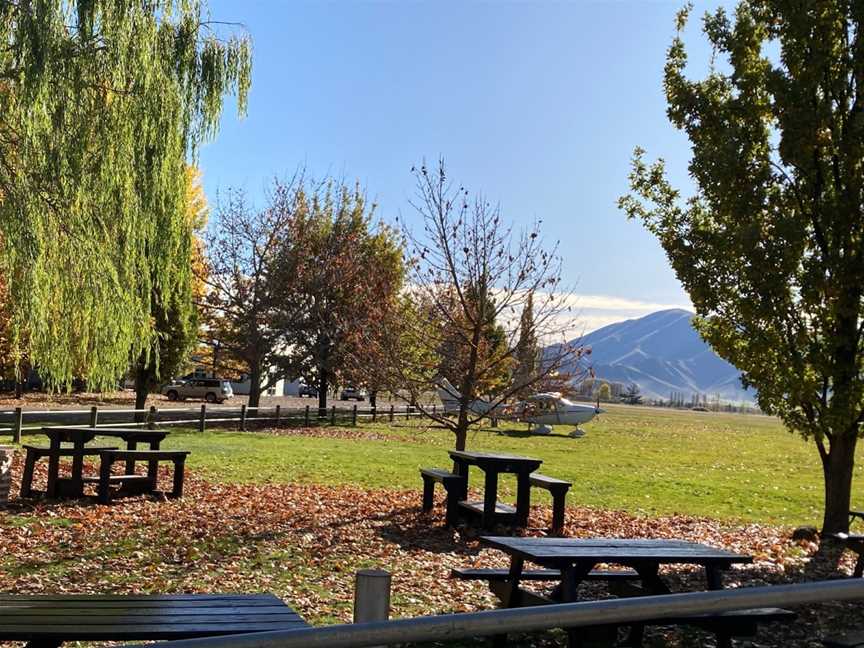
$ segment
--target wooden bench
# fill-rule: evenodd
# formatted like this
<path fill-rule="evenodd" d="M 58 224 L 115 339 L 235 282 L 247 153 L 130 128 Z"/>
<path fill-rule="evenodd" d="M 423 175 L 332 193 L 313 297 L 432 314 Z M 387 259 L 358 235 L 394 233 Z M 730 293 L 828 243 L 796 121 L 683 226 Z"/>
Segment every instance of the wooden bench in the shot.
<path fill-rule="evenodd" d="M 704 629 L 715 634 L 718 648 L 730 648 L 732 637 L 751 637 L 757 634 L 758 624 L 763 623 L 778 622 L 789 623 L 795 619 L 796 613 L 790 610 L 779 608 L 756 608 L 727 612 L 693 615 L 644 621 L 639 625 L 693 625 Z"/>
<path fill-rule="evenodd" d="M 857 631 L 823 638 L 822 643 L 827 648 L 864 648 L 864 631 Z"/>
<path fill-rule="evenodd" d="M 458 503 L 467 496 L 467 477 L 452 473 L 445 469 L 433 468 L 421 468 L 420 472 L 423 480 L 423 494 L 422 511 L 427 512 L 432 510 L 434 503 L 434 487 L 436 483 L 442 483 L 446 493 L 446 523 L 450 525 L 455 524 L 458 516 Z"/>
<path fill-rule="evenodd" d="M 505 581 L 509 576 L 509 569 L 465 568 L 453 568 L 451 572 L 452 577 L 465 580 Z M 633 570 L 593 570 L 585 576 L 584 580 L 616 581 L 623 580 L 639 580 L 639 574 Z M 527 580 L 548 581 L 561 579 L 561 571 L 556 569 L 537 569 L 533 570 L 523 570 L 519 580 Z"/>
<path fill-rule="evenodd" d="M 22 446 L 26 451 L 25 464 L 22 476 L 20 498 L 31 498 L 34 493 L 32 486 L 33 476 L 36 462 L 40 459 L 46 457 L 52 458 L 71 457 L 76 461 L 81 461 L 86 456 L 98 456 L 103 450 L 115 450 L 117 447 L 86 447 L 82 449 L 63 447 L 58 449 L 29 445 Z M 45 493 L 52 493 L 57 485 L 49 483 Z"/>
<path fill-rule="evenodd" d="M 98 496 L 100 503 L 111 503 L 111 483 L 120 483 L 124 491 L 133 493 L 148 492 L 156 493 L 156 466 L 159 461 L 171 461 L 174 465 L 173 486 L 172 491 L 168 495 L 173 498 L 182 498 L 185 461 L 190 451 L 138 450 L 103 450 L 99 452 L 101 458 L 100 473 L 98 480 Z M 128 475 L 112 476 L 111 471 L 113 464 L 118 461 L 126 461 L 127 467 L 137 461 L 147 461 L 151 467 L 148 471 L 148 475 Z"/>
<path fill-rule="evenodd" d="M 547 476 L 537 473 L 532 473 L 529 478 L 531 486 L 541 488 L 550 492 L 553 498 L 553 513 L 550 531 L 552 535 L 562 535 L 565 521 L 565 503 L 566 495 L 572 484 L 571 482 Z"/>

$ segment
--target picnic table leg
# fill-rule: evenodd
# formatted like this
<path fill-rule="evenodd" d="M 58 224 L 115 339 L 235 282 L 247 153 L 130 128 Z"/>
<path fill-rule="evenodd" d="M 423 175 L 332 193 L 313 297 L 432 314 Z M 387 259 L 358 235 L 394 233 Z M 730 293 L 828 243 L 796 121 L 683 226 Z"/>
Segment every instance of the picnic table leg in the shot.
<path fill-rule="evenodd" d="M 36 452 L 28 449 L 26 454 L 24 470 L 23 470 L 20 493 L 20 498 L 30 498 L 32 495 L 32 485 L 33 475 L 37 454 Z"/>
<path fill-rule="evenodd" d="M 617 638 L 617 626 L 605 626 L 567 629 L 568 641 L 569 648 L 610 647 L 615 645 Z M 563 568 L 560 589 L 561 602 L 576 602 L 578 598 L 578 586 L 593 568 L 594 564 L 590 562 L 578 562 Z"/>
<path fill-rule="evenodd" d="M 484 502 L 482 521 L 482 527 L 487 530 L 493 528 L 495 521 L 495 512 L 497 501 L 498 473 L 493 469 L 490 468 L 485 471 Z"/>
<path fill-rule="evenodd" d="M 57 489 L 57 480 L 59 476 L 59 453 L 61 445 L 59 436 L 52 436 L 50 443 L 50 449 L 48 471 L 48 477 L 46 491 L 46 496 L 50 498 L 56 497 Z"/>
<path fill-rule="evenodd" d="M 527 527 L 530 507 L 530 477 L 528 472 L 521 472 L 517 474 L 516 522 L 519 527 Z"/>
<path fill-rule="evenodd" d="M 506 582 L 502 584 L 501 591 L 496 591 L 497 588 L 493 588 L 493 592 L 499 597 L 502 602 L 504 608 L 513 608 L 521 606 L 519 587 L 524 564 L 524 560 L 520 557 L 512 555 L 508 578 Z M 491 638 L 494 648 L 502 648 L 508 645 L 506 633 L 499 635 L 495 635 Z M 490 582 L 490 588 L 498 583 Z"/>
<path fill-rule="evenodd" d="M 155 491 L 157 486 L 158 470 L 158 461 L 152 460 L 148 462 L 147 474 L 151 492 Z M 160 445 L 159 441 L 154 440 L 150 442 L 150 450 L 158 450 Z M 176 487 L 176 463 L 175 465 L 175 489 Z M 181 484 L 181 492 L 182 490 L 182 482 Z"/>
<path fill-rule="evenodd" d="M 723 589 L 723 574 L 721 569 L 715 566 L 709 565 L 705 565 L 707 586 L 709 590 L 718 590 Z"/>
<path fill-rule="evenodd" d="M 671 592 L 668 586 L 659 576 L 659 563 L 642 563 L 634 564 L 634 569 L 638 573 L 643 585 L 649 593 L 653 595 L 670 594 Z"/>
<path fill-rule="evenodd" d="M 130 475 L 135 475 L 135 463 L 134 459 L 127 459 L 125 465 L 125 474 Z M 127 441 L 127 450 L 137 450 L 137 441 L 131 439 Z"/>
<path fill-rule="evenodd" d="M 32 639 L 25 644 L 25 648 L 59 648 L 63 644 L 63 640 L 45 639 Z"/>
<path fill-rule="evenodd" d="M 173 490 L 171 494 L 172 498 L 182 498 L 185 467 L 185 457 L 174 458 Z"/>
<path fill-rule="evenodd" d="M 83 496 L 83 452 L 85 445 L 84 440 L 77 440 L 74 444 L 74 449 L 82 452 L 73 456 L 72 461 L 71 484 L 70 484 L 72 496 Z"/>
<path fill-rule="evenodd" d="M 113 455 L 109 452 L 101 452 L 100 477 L 98 487 L 98 501 L 103 504 L 110 504 L 110 487 L 111 467 L 113 463 Z"/>

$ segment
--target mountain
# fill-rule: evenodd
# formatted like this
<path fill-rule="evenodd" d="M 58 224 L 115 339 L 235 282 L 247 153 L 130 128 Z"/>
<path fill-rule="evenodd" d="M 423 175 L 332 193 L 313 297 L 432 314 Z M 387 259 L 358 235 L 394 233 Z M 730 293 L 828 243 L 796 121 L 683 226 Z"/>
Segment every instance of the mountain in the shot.
<path fill-rule="evenodd" d="M 586 358 L 594 370 L 597 379 L 625 383 L 635 382 L 647 398 L 669 399 L 670 392 L 680 392 L 687 400 L 694 393 L 707 395 L 709 400 L 714 400 L 718 394 L 721 400 L 734 402 L 753 401 L 756 394 L 751 390 L 744 390 L 739 381 L 740 372 L 733 366 L 715 354 L 709 345 L 704 342 L 692 326 L 693 313 L 678 308 L 653 313 L 646 316 L 609 325 L 584 336 L 578 343 L 591 348 L 591 355 Z"/>

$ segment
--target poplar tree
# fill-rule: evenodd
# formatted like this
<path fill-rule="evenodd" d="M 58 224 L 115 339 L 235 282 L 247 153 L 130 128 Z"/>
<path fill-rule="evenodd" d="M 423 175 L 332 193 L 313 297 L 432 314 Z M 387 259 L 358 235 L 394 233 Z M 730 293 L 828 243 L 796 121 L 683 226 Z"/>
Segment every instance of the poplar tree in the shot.
<path fill-rule="evenodd" d="M 147 2 L 118 2 L 111 0 L 43 0 L 41 2 L 0 2 L 0 34 L 5 45 L 0 52 L 0 273 L 8 279 L 16 354 L 26 354 L 54 386 L 69 385 L 73 376 L 83 376 L 93 388 L 111 386 L 142 353 L 151 353 L 154 331 L 153 295 L 158 293 L 163 303 L 171 303 L 188 286 L 190 239 L 184 216 L 185 164 L 194 157 L 200 143 L 217 132 L 225 94 L 236 94 L 239 112 L 244 113 L 250 77 L 251 51 L 247 37 L 220 33 L 223 28 L 210 21 L 203 0 L 154 0 Z"/>
<path fill-rule="evenodd" d="M 686 201 L 668 181 L 662 160 L 648 164 L 637 148 L 631 178 L 632 193 L 620 202 L 629 217 L 641 220 L 660 241 L 697 312 L 696 327 L 717 353 L 742 371 L 744 384 L 756 387 L 761 410 L 780 417 L 788 429 L 814 441 L 823 466 L 825 494 L 823 533 L 847 531 L 855 452 L 864 419 L 864 145 L 864 4 L 856 0 L 825 0 L 802 2 L 754 0 L 740 2 L 731 17 L 723 8 L 705 16 L 703 29 L 717 61 L 704 79 L 688 79 L 686 49 L 680 34 L 687 20 L 687 9 L 678 15 L 679 34 L 668 51 L 664 81 L 670 121 L 691 140 L 690 174 L 697 190 Z"/>

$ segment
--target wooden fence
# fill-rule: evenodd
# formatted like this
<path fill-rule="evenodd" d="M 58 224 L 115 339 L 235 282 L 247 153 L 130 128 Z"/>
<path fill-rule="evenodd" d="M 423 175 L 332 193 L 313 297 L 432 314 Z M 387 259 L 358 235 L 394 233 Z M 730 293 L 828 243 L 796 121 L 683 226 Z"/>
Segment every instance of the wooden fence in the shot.
<path fill-rule="evenodd" d="M 25 410 L 19 407 L 12 410 L 0 411 L 0 435 L 11 435 L 14 442 L 19 443 L 22 434 L 36 431 L 48 426 L 110 427 L 129 426 L 154 428 L 160 426 L 180 426 L 193 427 L 202 432 L 209 427 L 234 428 L 245 430 L 252 424 L 269 424 L 274 427 L 307 425 L 356 425 L 358 421 L 384 421 L 407 420 L 423 416 L 419 409 L 409 406 L 397 408 L 392 404 L 385 408 L 338 408 L 334 405 L 321 412 L 318 407 L 308 406 L 304 408 L 284 408 L 279 405 L 253 408 L 244 404 L 239 407 L 230 407 L 201 404 L 200 407 L 179 407 L 136 409 L 101 408 L 94 406 L 89 409 L 61 410 Z"/>

